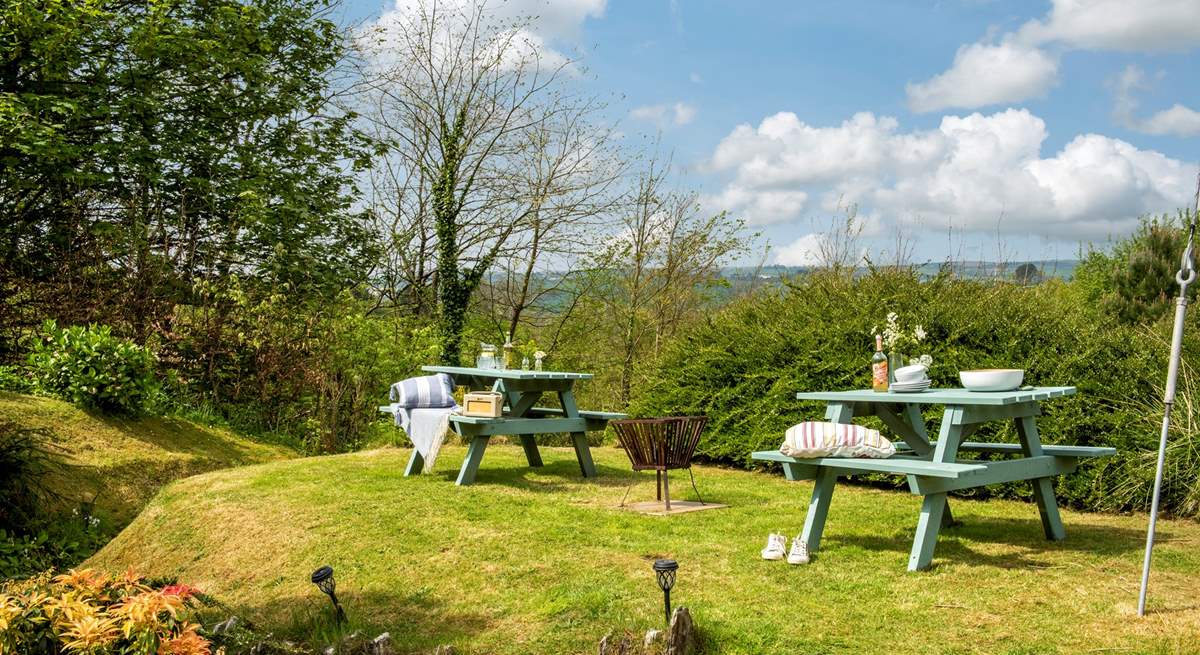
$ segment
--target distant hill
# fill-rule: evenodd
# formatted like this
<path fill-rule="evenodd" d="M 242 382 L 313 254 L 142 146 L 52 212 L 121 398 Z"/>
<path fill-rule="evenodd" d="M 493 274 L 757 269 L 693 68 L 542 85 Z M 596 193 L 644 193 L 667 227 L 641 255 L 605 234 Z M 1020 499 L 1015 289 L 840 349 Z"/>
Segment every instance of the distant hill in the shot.
<path fill-rule="evenodd" d="M 1043 279 L 1070 279 L 1080 261 L 1072 259 L 1068 260 L 1032 260 L 1008 262 L 976 261 L 941 262 L 930 262 L 914 265 L 922 276 L 932 277 L 944 268 L 948 268 L 958 276 L 968 279 L 1002 279 L 1013 280 L 1017 278 L 1019 272 L 1030 271 L 1037 271 Z M 757 277 L 763 280 L 784 278 L 802 274 L 814 270 L 810 267 L 803 267 L 770 265 L 762 267 L 725 267 L 720 274 L 729 281 L 745 281 Z"/>

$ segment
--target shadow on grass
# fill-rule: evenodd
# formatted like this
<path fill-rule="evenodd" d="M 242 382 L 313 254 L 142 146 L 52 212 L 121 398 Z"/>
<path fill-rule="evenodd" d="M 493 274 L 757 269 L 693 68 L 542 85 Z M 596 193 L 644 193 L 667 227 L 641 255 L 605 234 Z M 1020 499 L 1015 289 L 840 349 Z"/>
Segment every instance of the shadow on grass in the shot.
<path fill-rule="evenodd" d="M 114 430 L 121 432 L 123 436 L 156 446 L 168 452 L 195 456 L 222 463 L 235 464 L 263 459 L 261 451 L 256 451 L 251 445 L 229 437 L 227 432 L 217 429 L 205 429 L 192 422 L 174 417 L 150 417 L 130 418 L 106 415 L 95 411 L 87 411 L 88 416 Z M 204 434 L 198 435 L 201 430 Z"/>
<path fill-rule="evenodd" d="M 1038 559 L 1039 555 L 1064 550 L 1101 556 L 1127 554 L 1142 549 L 1144 534 L 1140 530 L 1083 523 L 1070 523 L 1066 524 L 1067 538 L 1063 541 L 1049 541 L 1044 536 L 1040 519 L 984 519 L 977 516 L 968 516 L 963 524 L 956 527 L 941 529 L 935 553 L 935 569 L 937 559 L 969 564 L 980 564 L 1008 569 L 1017 568 L 1052 568 L 1058 564 Z M 877 535 L 844 535 L 828 534 L 827 538 L 830 543 L 852 545 L 869 550 L 887 550 L 906 554 L 911 551 L 913 534 L 906 530 L 903 536 L 890 537 Z M 1019 547 L 1023 551 L 1000 554 L 981 552 L 972 545 L 998 543 Z M 1163 538 L 1170 539 L 1170 533 L 1164 533 Z"/>
<path fill-rule="evenodd" d="M 312 594 L 283 596 L 265 604 L 233 608 L 236 613 L 251 621 L 261 629 L 270 626 L 276 637 L 303 642 L 317 652 L 340 641 L 342 637 L 357 632 L 370 639 L 386 631 L 398 653 L 431 652 L 439 645 L 454 645 L 461 648 L 461 642 L 495 629 L 495 620 L 483 611 L 454 611 L 422 589 L 412 591 L 398 590 L 394 593 L 376 592 L 356 593 L 339 585 L 338 598 L 345 612 L 346 622 L 340 625 L 336 624 L 331 604 L 314 589 Z M 219 614 L 213 614 L 208 620 L 223 620 Z"/>
<path fill-rule="evenodd" d="M 530 467 L 523 462 L 513 465 L 498 462 L 493 469 L 488 467 L 487 452 L 476 474 L 474 485 L 499 484 L 536 492 L 551 493 L 567 491 L 581 484 L 593 484 L 605 487 L 626 487 L 633 481 L 631 470 L 596 464 L 597 477 L 584 478 L 578 464 L 574 459 L 563 458 L 545 462 L 542 467 Z M 459 468 L 437 470 L 435 474 L 452 483 L 457 479 Z"/>

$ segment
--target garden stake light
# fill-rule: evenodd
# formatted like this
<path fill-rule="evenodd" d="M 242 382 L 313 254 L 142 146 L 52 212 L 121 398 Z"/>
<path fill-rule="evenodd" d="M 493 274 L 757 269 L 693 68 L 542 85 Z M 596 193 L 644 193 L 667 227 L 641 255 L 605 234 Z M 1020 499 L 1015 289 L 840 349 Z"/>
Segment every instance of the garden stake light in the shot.
<path fill-rule="evenodd" d="M 1187 288 L 1196 278 L 1193 260 L 1193 242 L 1197 217 L 1200 213 L 1200 175 L 1197 177 L 1197 187 L 1192 216 L 1190 221 L 1187 244 L 1181 258 L 1181 264 L 1176 276 L 1176 281 L 1179 287 L 1179 295 L 1177 299 L 1171 352 L 1164 395 L 1164 413 L 1161 429 L 1155 477 L 1138 602 L 1137 613 L 1139 617 L 1144 616 L 1147 592 L 1163 478 L 1171 412 L 1174 403 L 1180 360 L 1185 319 L 1188 303 Z"/>
<path fill-rule="evenodd" d="M 312 573 L 311 580 L 318 588 L 322 592 L 329 596 L 336 610 L 336 619 L 339 624 L 345 620 L 345 614 L 337 599 L 335 592 L 335 586 L 334 571 L 332 567 L 328 566 L 323 566 Z"/>
<path fill-rule="evenodd" d="M 670 591 L 675 583 L 678 565 L 675 560 L 667 559 L 660 559 L 655 561 L 653 568 L 655 572 L 658 585 L 662 589 L 664 596 L 665 618 L 668 625 L 670 624 L 671 613 L 670 606 Z"/>

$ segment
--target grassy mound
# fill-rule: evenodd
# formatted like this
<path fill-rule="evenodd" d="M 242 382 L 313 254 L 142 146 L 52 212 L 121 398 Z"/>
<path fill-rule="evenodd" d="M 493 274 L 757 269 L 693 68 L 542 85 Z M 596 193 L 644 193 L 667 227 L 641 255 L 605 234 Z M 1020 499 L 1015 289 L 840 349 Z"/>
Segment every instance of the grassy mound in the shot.
<path fill-rule="evenodd" d="M 1176 652 L 1193 648 L 1200 637 L 1200 614 L 1193 592 L 1200 577 L 1200 525 L 1185 521 L 1162 522 L 1149 619 L 1134 618 L 1144 518 L 1064 512 L 1067 541 L 1045 542 L 1034 505 L 1009 501 L 956 501 L 955 514 L 965 525 L 943 532 L 931 572 L 904 572 L 921 499 L 903 492 L 838 487 L 819 559 L 806 568 L 759 559 L 768 531 L 799 532 L 812 484 L 785 482 L 780 475 L 698 466 L 697 481 L 705 498 L 731 507 L 670 517 L 651 517 L 617 509 L 634 476 L 619 449 L 594 448 L 600 477 L 585 483 L 569 449 L 545 449 L 543 469 L 528 469 L 517 446 L 489 447 L 476 486 L 457 488 L 452 481 L 465 449 L 447 447 L 434 475 L 401 478 L 408 451 L 392 449 L 270 463 L 192 477 L 167 487 L 131 525 L 88 563 L 112 571 L 131 566 L 148 575 L 177 576 L 229 602 L 240 616 L 283 634 L 305 638 L 329 607 L 307 579 L 323 563 L 335 567 L 339 594 L 354 630 L 389 631 L 405 652 L 427 652 L 444 643 L 467 653 L 587 653 L 609 629 L 645 630 L 661 620 L 661 597 L 650 570 L 653 558 L 668 556 L 681 562 L 674 601 L 692 609 L 709 653 L 846 652 L 1080 652 L 1086 650 Z M 653 498 L 653 477 L 643 473 L 629 501 Z M 680 498 L 692 496 L 685 477 L 676 475 L 672 485 Z"/>
<path fill-rule="evenodd" d="M 0 392 L 0 417 L 31 428 L 44 428 L 52 434 L 56 458 L 61 464 L 51 475 L 48 485 L 68 507 L 94 501 L 95 514 L 118 526 L 128 523 L 163 486 L 177 479 L 218 469 L 285 458 L 294 454 L 285 448 L 255 442 L 224 429 L 205 426 L 179 418 L 118 418 L 85 411 L 63 401 L 47 398 Z"/>

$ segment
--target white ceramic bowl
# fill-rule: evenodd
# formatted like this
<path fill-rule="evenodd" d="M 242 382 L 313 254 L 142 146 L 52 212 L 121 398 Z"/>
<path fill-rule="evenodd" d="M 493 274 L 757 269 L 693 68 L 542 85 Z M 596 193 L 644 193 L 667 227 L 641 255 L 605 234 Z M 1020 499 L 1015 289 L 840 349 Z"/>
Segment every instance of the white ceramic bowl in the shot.
<path fill-rule="evenodd" d="M 960 371 L 959 376 L 963 387 L 972 391 L 1004 391 L 1016 389 L 1022 385 L 1025 370 L 1019 369 L 983 369 L 979 370 Z"/>
<path fill-rule="evenodd" d="M 919 364 L 915 364 L 898 368 L 894 373 L 896 380 L 900 382 L 916 382 L 925 379 L 926 375 L 926 366 Z"/>

